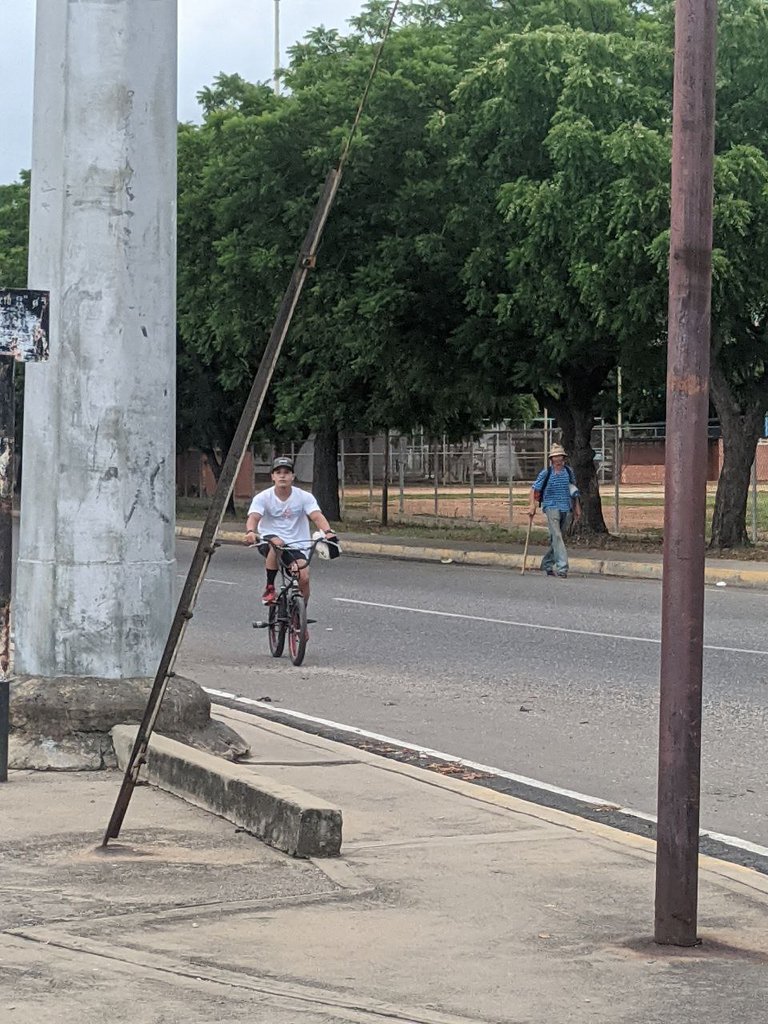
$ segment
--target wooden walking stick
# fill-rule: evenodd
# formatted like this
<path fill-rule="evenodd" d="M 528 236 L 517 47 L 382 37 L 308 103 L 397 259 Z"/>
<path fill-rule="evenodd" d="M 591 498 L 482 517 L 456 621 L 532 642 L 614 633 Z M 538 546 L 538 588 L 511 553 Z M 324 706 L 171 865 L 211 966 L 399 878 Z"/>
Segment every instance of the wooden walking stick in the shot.
<path fill-rule="evenodd" d="M 521 569 L 521 574 L 525 574 L 527 556 L 532 526 L 533 516 L 529 514 L 529 519 L 524 549 L 523 562 Z"/>

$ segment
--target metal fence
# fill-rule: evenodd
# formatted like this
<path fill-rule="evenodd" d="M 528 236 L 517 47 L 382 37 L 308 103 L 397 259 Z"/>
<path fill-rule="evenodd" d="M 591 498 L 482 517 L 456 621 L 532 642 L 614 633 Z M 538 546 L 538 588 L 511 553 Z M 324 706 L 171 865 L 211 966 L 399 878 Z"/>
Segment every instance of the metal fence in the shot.
<path fill-rule="evenodd" d="M 366 520 L 381 522 L 385 518 L 449 524 L 483 524 L 515 529 L 526 525 L 531 483 L 547 462 L 546 453 L 562 434 L 548 422 L 529 428 L 489 430 L 458 444 L 422 433 L 378 435 L 346 434 L 340 439 L 338 465 L 342 514 L 347 522 Z M 605 522 L 611 531 L 625 534 L 663 532 L 665 424 L 596 424 L 591 439 Z M 300 486 L 312 485 L 314 446 L 311 438 L 262 450 L 251 449 L 237 481 L 236 497 L 246 499 L 268 482 L 270 463 L 275 454 L 292 454 Z M 768 438 L 758 443 L 747 510 L 747 531 L 753 541 L 768 537 Z M 180 495 L 210 495 L 216 482 L 199 453 L 190 452 L 177 459 Z M 710 424 L 708 493 L 712 505 L 722 454 L 717 423 Z"/>
<path fill-rule="evenodd" d="M 367 518 L 381 522 L 385 515 L 414 520 L 495 525 L 512 529 L 526 525 L 531 483 L 546 464 L 551 443 L 561 440 L 561 432 L 546 425 L 532 428 L 488 431 L 471 440 L 455 444 L 421 434 L 347 438 L 341 443 L 339 464 L 342 510 L 346 519 Z M 619 425 L 600 422 L 593 429 L 591 441 L 606 526 L 615 533 L 662 534 L 664 510 L 664 424 Z M 758 443 L 747 510 L 747 530 L 753 542 L 768 537 L 768 439 Z M 708 486 L 710 505 L 714 498 L 721 455 L 719 425 L 710 423 L 710 480 Z"/>
<path fill-rule="evenodd" d="M 387 512 L 401 516 L 514 526 L 522 522 L 528 505 L 530 484 L 548 461 L 547 454 L 552 444 L 561 440 L 559 429 L 537 428 L 488 431 L 471 440 L 455 443 L 422 434 L 348 438 L 340 445 L 339 474 L 344 515 L 367 512 L 380 518 L 386 497 Z M 613 487 L 620 482 L 615 472 L 620 443 L 618 427 L 605 424 L 595 428 L 592 439 L 598 476 L 602 487 Z"/>

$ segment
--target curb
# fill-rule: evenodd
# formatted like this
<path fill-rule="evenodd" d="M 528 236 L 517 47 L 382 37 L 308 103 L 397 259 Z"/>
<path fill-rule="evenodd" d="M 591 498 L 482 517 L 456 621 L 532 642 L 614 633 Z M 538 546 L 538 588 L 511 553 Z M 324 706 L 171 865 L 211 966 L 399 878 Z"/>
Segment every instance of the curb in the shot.
<path fill-rule="evenodd" d="M 522 554 L 475 550 L 467 550 L 361 541 L 343 540 L 344 553 L 367 556 L 427 562 L 439 562 L 521 570 L 524 563 Z M 589 559 L 576 556 L 570 558 L 570 571 L 577 574 L 655 580 L 662 580 L 663 564 L 609 558 L 601 559 Z M 706 565 L 704 577 L 705 584 L 729 583 L 749 588 L 768 588 L 768 570 L 738 569 Z M 197 540 L 201 534 L 199 528 L 176 526 L 176 536 L 185 539 Z M 220 531 L 216 538 L 223 543 L 242 544 L 242 534 L 232 531 Z M 538 572 L 534 557 L 529 555 L 527 563 L 529 572 Z"/>
<path fill-rule="evenodd" d="M 536 802 L 525 797 L 478 786 L 466 780 L 433 772 L 417 764 L 388 759 L 376 751 L 354 747 L 354 757 L 356 761 L 475 801 L 549 823 L 603 842 L 609 842 L 649 858 L 655 858 L 656 843 L 653 838 L 622 829 L 613 824 L 586 817 L 573 810 L 559 808 Z M 289 724 L 262 717 L 257 710 L 242 711 L 227 704 L 217 704 L 214 699 L 212 715 L 230 724 L 259 722 L 259 728 L 266 729 L 276 735 L 295 740 L 297 735 L 313 746 L 330 752 L 341 759 L 349 756 L 349 746 L 343 742 L 317 733 L 307 733 Z M 698 860 L 700 869 L 749 888 L 765 897 L 768 905 L 768 876 L 755 868 L 724 859 L 716 855 L 700 853 Z"/>
<path fill-rule="evenodd" d="M 148 782 L 204 810 L 220 816 L 281 851 L 300 858 L 337 856 L 340 852 L 342 837 L 342 813 L 338 808 L 289 785 L 277 782 L 246 767 L 228 762 L 174 740 L 155 734 L 150 740 L 145 771 Z M 124 771 L 130 758 L 138 730 L 137 726 L 119 725 L 110 730 L 119 767 Z"/>

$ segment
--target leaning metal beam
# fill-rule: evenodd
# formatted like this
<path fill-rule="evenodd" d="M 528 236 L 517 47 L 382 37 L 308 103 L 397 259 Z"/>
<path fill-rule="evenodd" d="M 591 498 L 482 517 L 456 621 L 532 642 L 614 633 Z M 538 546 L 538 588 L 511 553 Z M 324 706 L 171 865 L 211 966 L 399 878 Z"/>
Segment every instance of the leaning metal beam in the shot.
<path fill-rule="evenodd" d="M 261 410 L 275 367 L 309 271 L 315 266 L 316 256 L 326 222 L 340 184 L 341 167 L 330 171 L 285 293 L 273 328 L 229 450 L 190 566 L 147 704 L 114 808 L 102 842 L 103 847 L 119 835 L 149 744 L 187 623 L 192 618 L 194 606 L 211 557 L 216 547 L 216 537 L 239 470 Z"/>

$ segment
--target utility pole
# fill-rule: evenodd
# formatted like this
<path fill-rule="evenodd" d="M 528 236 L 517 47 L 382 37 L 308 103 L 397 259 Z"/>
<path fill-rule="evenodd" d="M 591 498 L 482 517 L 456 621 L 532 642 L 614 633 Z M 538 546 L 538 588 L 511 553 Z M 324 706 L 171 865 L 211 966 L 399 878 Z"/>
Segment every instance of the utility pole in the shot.
<path fill-rule="evenodd" d="M 60 0 L 37 0 L 35 74 L 28 284 L 51 292 L 50 323 L 54 343 L 48 364 L 26 367 L 22 494 L 15 601 L 16 673 L 34 677 L 54 702 L 61 678 L 83 680 L 82 694 L 98 679 L 121 680 L 152 676 L 172 620 L 175 582 L 175 444 L 176 96 L 177 0 L 123 0 L 111 3 L 64 3 Z M 59 720 L 64 712 L 51 706 L 51 715 Z"/>
<path fill-rule="evenodd" d="M 698 853 L 699 831 L 705 531 L 711 281 L 716 30 L 717 0 L 676 0 L 670 245 L 664 535 L 661 658 L 657 854 L 656 867 L 655 942 L 688 947 L 697 944 Z"/>
<path fill-rule="evenodd" d="M 276 96 L 280 94 L 279 70 L 280 66 L 280 0 L 274 0 L 274 42 L 273 65 L 273 90 Z"/>

